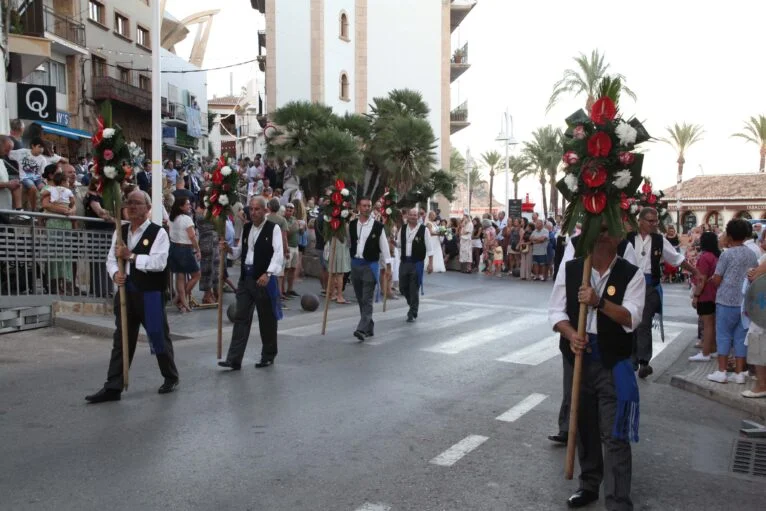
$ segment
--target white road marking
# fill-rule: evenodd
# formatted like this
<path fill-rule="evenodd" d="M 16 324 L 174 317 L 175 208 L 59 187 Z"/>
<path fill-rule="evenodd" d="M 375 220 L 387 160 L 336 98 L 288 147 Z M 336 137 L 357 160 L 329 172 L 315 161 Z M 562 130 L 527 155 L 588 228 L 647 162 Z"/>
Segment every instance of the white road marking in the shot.
<path fill-rule="evenodd" d="M 521 331 L 531 328 L 535 326 L 535 322 L 544 321 L 546 316 L 538 313 L 516 318 L 506 323 L 501 321 L 501 324 L 464 334 L 457 337 L 452 340 L 421 350 L 423 351 L 446 354 L 458 354 L 468 349 L 492 342 L 501 337 L 507 337 Z"/>
<path fill-rule="evenodd" d="M 514 351 L 502 357 L 497 359 L 497 361 L 511 363 L 536 366 L 556 356 L 560 353 L 558 344 L 559 336 L 553 335 L 520 349 Z"/>
<path fill-rule="evenodd" d="M 477 435 L 470 435 L 454 445 L 430 461 L 431 464 L 448 467 L 453 465 L 462 458 L 488 440 L 488 437 Z"/>
<path fill-rule="evenodd" d="M 366 502 L 360 507 L 354 511 L 390 511 L 392 507 L 387 505 L 378 503 L 372 503 Z"/>
<path fill-rule="evenodd" d="M 496 418 L 496 420 L 507 422 L 514 422 L 543 401 L 549 396 L 537 393 L 533 393 L 501 415 Z"/>
<path fill-rule="evenodd" d="M 681 330 L 671 329 L 665 328 L 665 342 L 663 343 L 661 339 L 659 331 L 653 331 L 652 340 L 652 358 L 656 357 L 674 341 L 682 333 Z"/>
<path fill-rule="evenodd" d="M 472 321 L 483 317 L 495 314 L 493 310 L 474 309 L 452 316 L 437 316 L 426 319 L 419 319 L 413 324 L 406 324 L 402 326 L 381 332 L 382 335 L 376 335 L 372 341 L 366 341 L 365 345 L 372 346 L 381 345 L 395 338 L 403 332 L 409 332 L 414 336 L 425 333 L 429 333 L 446 328 L 453 328 L 458 325 L 468 321 Z M 404 323 L 404 317 L 400 320 Z"/>

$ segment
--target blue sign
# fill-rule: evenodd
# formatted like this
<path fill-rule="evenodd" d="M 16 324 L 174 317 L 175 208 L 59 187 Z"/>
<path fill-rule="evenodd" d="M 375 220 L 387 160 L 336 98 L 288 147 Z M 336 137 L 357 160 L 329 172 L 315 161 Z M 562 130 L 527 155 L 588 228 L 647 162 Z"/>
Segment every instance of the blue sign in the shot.
<path fill-rule="evenodd" d="M 62 111 L 57 111 L 56 114 L 56 123 L 68 127 L 70 122 L 70 113 Z"/>
<path fill-rule="evenodd" d="M 175 139 L 177 135 L 177 132 L 175 127 L 163 127 L 162 130 L 162 138 L 165 139 Z"/>

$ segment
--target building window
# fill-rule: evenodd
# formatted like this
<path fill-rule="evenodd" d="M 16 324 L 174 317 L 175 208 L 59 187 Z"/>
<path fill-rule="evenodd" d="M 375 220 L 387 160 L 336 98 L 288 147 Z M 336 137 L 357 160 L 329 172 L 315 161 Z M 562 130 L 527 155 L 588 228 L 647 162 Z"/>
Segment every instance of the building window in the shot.
<path fill-rule="evenodd" d="M 106 69 L 106 60 L 97 56 L 93 55 L 92 58 L 92 75 L 95 77 L 100 77 L 107 76 Z"/>
<path fill-rule="evenodd" d="M 140 26 L 137 26 L 136 35 L 136 43 L 141 46 L 145 48 L 151 48 L 150 35 L 150 31 Z"/>
<path fill-rule="evenodd" d="M 105 22 L 105 8 L 103 4 L 94 0 L 89 0 L 89 19 L 103 25 Z"/>
<path fill-rule="evenodd" d="M 340 78 L 340 99 L 346 101 L 350 101 L 349 85 L 349 81 L 348 76 L 345 72 L 342 72 Z"/>
<path fill-rule="evenodd" d="M 722 225 L 722 215 L 716 211 L 712 211 L 706 216 L 704 224 L 712 227 L 716 226 L 721 229 Z"/>
<path fill-rule="evenodd" d="M 130 37 L 129 21 L 128 18 L 118 13 L 115 13 L 114 22 L 114 31 L 120 35 L 126 38 Z"/>
<path fill-rule="evenodd" d="M 682 216 L 682 224 L 683 234 L 687 234 L 693 229 L 697 226 L 697 219 L 696 214 L 692 211 L 686 211 Z"/>
<path fill-rule="evenodd" d="M 131 82 L 130 70 L 126 68 L 117 66 L 118 74 L 118 76 L 120 81 L 130 84 Z"/>
<path fill-rule="evenodd" d="M 50 60 L 41 64 L 39 69 L 29 75 L 27 79 L 28 83 L 37 85 L 52 86 L 56 88 L 57 93 L 66 94 L 67 89 L 66 82 L 66 66 L 59 62 Z"/>
<path fill-rule="evenodd" d="M 349 41 L 350 40 L 349 33 L 349 23 L 347 14 L 343 11 L 340 16 L 340 38 L 344 40 Z"/>
<path fill-rule="evenodd" d="M 149 91 L 151 91 L 151 81 L 150 77 L 143 75 L 139 75 L 139 87 L 144 90 Z"/>

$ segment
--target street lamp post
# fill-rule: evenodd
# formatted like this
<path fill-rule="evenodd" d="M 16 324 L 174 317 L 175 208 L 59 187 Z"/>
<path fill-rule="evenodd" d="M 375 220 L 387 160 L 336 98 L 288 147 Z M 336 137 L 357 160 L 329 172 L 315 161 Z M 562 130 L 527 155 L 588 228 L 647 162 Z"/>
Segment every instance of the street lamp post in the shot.
<path fill-rule="evenodd" d="M 470 217 L 471 201 L 471 189 L 470 174 L 474 164 L 473 158 L 471 156 L 470 152 L 470 148 L 467 148 L 466 153 L 464 168 L 466 173 L 467 183 L 467 212 Z"/>
<path fill-rule="evenodd" d="M 501 125 L 501 129 L 495 141 L 505 143 L 505 187 L 504 204 L 503 211 L 507 210 L 509 197 L 509 156 L 510 146 L 519 144 L 513 135 L 513 119 L 507 109 L 503 115 L 504 125 Z"/>

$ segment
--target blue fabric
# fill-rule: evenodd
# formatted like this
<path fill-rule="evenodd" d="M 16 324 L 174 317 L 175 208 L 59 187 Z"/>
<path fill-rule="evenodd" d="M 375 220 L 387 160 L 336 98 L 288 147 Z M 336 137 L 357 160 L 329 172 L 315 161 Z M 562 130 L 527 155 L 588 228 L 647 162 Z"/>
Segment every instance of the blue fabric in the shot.
<path fill-rule="evenodd" d="M 716 335 L 717 351 L 720 356 L 728 356 L 733 346 L 735 357 L 742 358 L 747 358 L 747 347 L 745 343 L 747 332 L 743 325 L 741 313 L 741 308 L 737 306 L 728 306 L 720 304 L 716 304 Z"/>
<path fill-rule="evenodd" d="M 415 264 L 417 279 L 418 277 L 418 284 L 420 288 L 420 293 L 422 297 L 424 294 L 424 274 L 425 266 L 424 261 L 416 261 L 409 257 L 403 257 L 402 262 L 414 263 Z"/>
<path fill-rule="evenodd" d="M 373 274 L 375 280 L 376 286 L 376 290 L 375 303 L 379 302 L 381 298 L 381 291 L 379 283 L 379 274 L 380 270 L 378 261 L 368 261 L 364 259 L 358 258 L 351 258 L 351 266 L 353 267 L 368 266 L 371 270 Z"/>
<path fill-rule="evenodd" d="M 150 345 L 150 350 L 152 354 L 161 354 L 165 352 L 164 323 L 164 314 L 163 293 L 160 291 L 151 291 L 149 292 L 143 292 L 144 314 L 144 325 Z"/>
<path fill-rule="evenodd" d="M 283 319 L 283 314 L 281 306 L 281 292 L 279 288 L 278 281 L 276 276 L 271 276 L 267 285 L 266 289 L 272 303 L 272 310 L 275 317 L 278 321 Z"/>
<path fill-rule="evenodd" d="M 658 320 L 655 322 L 653 322 L 653 327 L 661 329 L 660 330 L 661 339 L 664 343 L 665 338 L 664 334 L 663 311 L 662 313 L 663 307 L 662 305 L 664 296 L 662 287 L 660 282 L 655 280 L 651 274 L 644 274 L 645 280 L 647 286 L 653 286 L 656 290 L 659 296 L 660 300 L 660 305 L 659 309 L 656 314 L 658 316 Z"/>

